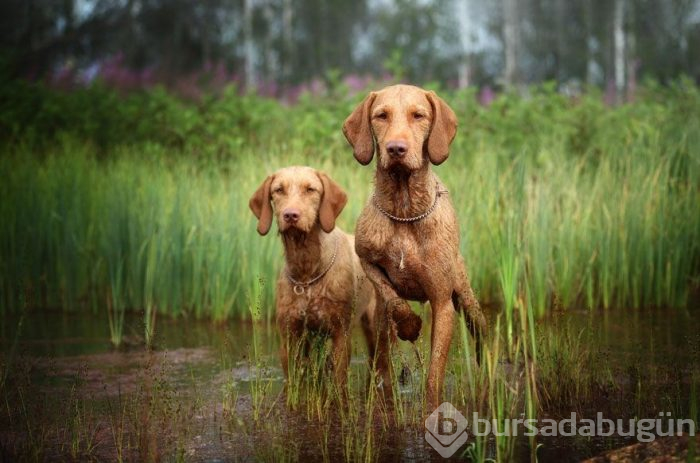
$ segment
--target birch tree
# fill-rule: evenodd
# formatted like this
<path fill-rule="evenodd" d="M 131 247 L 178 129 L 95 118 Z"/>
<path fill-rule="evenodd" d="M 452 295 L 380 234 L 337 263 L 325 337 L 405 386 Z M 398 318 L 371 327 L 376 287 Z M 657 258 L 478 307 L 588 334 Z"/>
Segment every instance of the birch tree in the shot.
<path fill-rule="evenodd" d="M 256 86 L 255 63 L 255 46 L 253 36 L 253 6 L 254 0 L 244 0 L 243 8 L 244 26 L 243 24 L 244 40 L 244 61 L 245 83 L 248 90 L 253 90 Z"/>
<path fill-rule="evenodd" d="M 614 78 L 617 102 L 620 102 L 624 93 L 625 87 L 625 67 L 626 62 L 625 55 L 625 33 L 624 28 L 625 6 L 625 0 L 615 0 L 613 18 L 613 49 L 614 57 L 613 61 L 614 71 Z"/>
<path fill-rule="evenodd" d="M 460 88 L 464 88 L 468 86 L 470 82 L 470 78 L 471 68 L 470 64 L 471 54 L 472 14 L 470 0 L 458 0 L 456 10 L 458 21 L 462 56 L 458 65 L 458 84 Z"/>
<path fill-rule="evenodd" d="M 517 65 L 518 55 L 519 27 L 518 5 L 516 0 L 503 0 L 504 15 L 503 28 L 503 36 L 505 61 L 504 74 L 504 84 L 508 87 L 513 87 L 518 84 L 518 70 Z"/>

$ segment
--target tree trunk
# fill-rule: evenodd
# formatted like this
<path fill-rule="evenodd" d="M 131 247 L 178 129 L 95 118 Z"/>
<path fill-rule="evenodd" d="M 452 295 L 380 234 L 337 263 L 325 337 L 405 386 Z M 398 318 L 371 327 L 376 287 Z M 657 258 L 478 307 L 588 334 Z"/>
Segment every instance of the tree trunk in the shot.
<path fill-rule="evenodd" d="M 597 41 L 593 25 L 594 19 L 593 15 L 594 13 L 593 0 L 585 0 L 585 8 L 584 12 L 585 16 L 586 34 L 586 83 L 592 86 L 596 84 L 595 78 L 596 68 L 595 45 Z"/>
<path fill-rule="evenodd" d="M 504 46 L 505 62 L 504 79 L 504 83 L 507 88 L 512 88 L 518 84 L 518 71 L 517 67 L 519 32 L 519 24 L 517 0 L 503 0 L 504 14 L 503 28 Z"/>
<path fill-rule="evenodd" d="M 282 34 L 283 38 L 282 51 L 282 77 L 284 83 L 289 84 L 292 79 L 292 69 L 294 49 L 293 48 L 293 15 L 292 0 L 283 0 L 282 11 Z"/>
<path fill-rule="evenodd" d="M 254 90 L 256 86 L 255 65 L 255 49 L 253 39 L 253 29 L 252 25 L 253 17 L 253 4 L 254 0 L 244 0 L 244 23 L 243 27 L 244 31 L 244 45 L 245 67 L 245 85 L 247 90 Z"/>
<path fill-rule="evenodd" d="M 621 102 L 624 94 L 625 86 L 625 66 L 626 62 L 625 55 L 625 49 L 626 45 L 624 28 L 625 8 L 625 0 L 615 0 L 614 6 L 613 27 L 614 69 L 614 77 L 616 96 L 616 102 Z"/>
<path fill-rule="evenodd" d="M 264 40 L 264 53 L 263 57 L 265 66 L 264 67 L 264 74 L 267 78 L 275 82 L 280 82 L 279 67 L 279 60 L 275 53 L 273 45 L 274 37 L 274 28 L 271 26 L 274 22 L 274 13 L 270 3 L 265 3 L 263 9 L 263 13 L 266 23 L 268 24 L 267 33 Z"/>
<path fill-rule="evenodd" d="M 556 78 L 559 84 L 562 84 L 565 79 L 566 79 L 565 64 L 567 54 L 566 41 L 566 5 L 565 0 L 556 0 L 556 48 L 557 52 L 556 63 Z"/>
<path fill-rule="evenodd" d="M 458 84 L 459 88 L 464 88 L 468 86 L 470 82 L 470 76 L 471 68 L 470 64 L 471 52 L 471 27 L 472 29 L 471 17 L 470 0 L 462 0 L 457 3 L 457 15 L 459 22 L 459 30 L 462 56 L 458 68 Z"/>
<path fill-rule="evenodd" d="M 637 46 L 635 32 L 636 28 L 634 23 L 636 11 L 633 3 L 627 4 L 627 13 L 628 23 L 625 34 L 625 69 L 626 79 L 625 83 L 626 87 L 625 89 L 626 93 L 625 96 L 628 101 L 632 100 L 636 91 L 637 81 L 636 69 L 637 67 L 636 48 Z"/>

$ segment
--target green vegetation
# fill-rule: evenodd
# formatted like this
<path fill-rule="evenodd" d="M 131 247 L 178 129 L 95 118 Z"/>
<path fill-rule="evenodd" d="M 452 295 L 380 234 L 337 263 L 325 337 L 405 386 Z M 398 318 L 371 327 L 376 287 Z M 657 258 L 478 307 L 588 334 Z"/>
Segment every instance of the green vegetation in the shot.
<path fill-rule="evenodd" d="M 338 224 L 350 231 L 372 187 L 373 168 L 356 165 L 340 130 L 342 122 L 361 96 L 348 97 L 342 87 L 329 95 L 303 98 L 293 107 L 253 96 L 239 96 L 233 87 L 195 103 L 178 99 L 159 89 L 124 96 L 99 86 L 65 94 L 32 84 L 12 83 L 2 86 L 0 176 L 0 311 L 20 310 L 14 302 L 26 294 L 28 307 L 57 307 L 77 311 L 108 311 L 112 343 L 121 343 L 125 310 L 143 310 L 146 342 L 152 338 L 158 315 L 271 320 L 276 273 L 283 261 L 279 241 L 274 235 L 258 237 L 247 200 L 267 174 L 289 164 L 307 164 L 326 171 L 350 193 L 349 203 Z M 669 87 L 645 86 L 634 103 L 608 108 L 596 92 L 574 99 L 556 93 L 551 85 L 532 89 L 529 96 L 500 95 L 488 108 L 478 105 L 473 92 L 441 93 L 459 115 L 460 128 L 448 161 L 436 169 L 449 188 L 461 222 L 462 245 L 480 300 L 504 304 L 509 349 L 514 350 L 516 313 L 528 307 L 529 315 L 542 316 L 554 307 L 623 308 L 650 306 L 685 307 L 700 275 L 700 90 L 686 80 Z"/>
<path fill-rule="evenodd" d="M 14 362 L 10 367 L 9 382 L 0 392 L 4 405 L 0 414 L 0 436 L 5 454 L 19 461 L 73 460 L 88 461 L 187 461 L 215 457 L 234 460 L 297 461 L 312 454 L 326 461 L 381 461 L 399 454 L 425 461 L 435 454 L 424 441 L 426 411 L 424 398 L 430 335 L 426 330 L 415 344 L 401 343 L 393 346 L 395 404 L 386 407 L 377 379 L 363 360 L 351 363 L 347 397 L 341 398 L 327 362 L 327 344 L 314 341 L 310 361 L 289 364 L 293 380 L 283 385 L 277 354 L 278 340 L 274 329 L 253 323 L 252 332 L 210 329 L 211 338 L 224 337 L 224 343 L 214 348 L 148 352 L 136 350 L 116 354 L 101 354 Z M 501 432 L 508 419 L 568 418 L 572 411 L 587 419 L 599 412 L 618 419 L 658 417 L 659 411 L 671 411 L 675 418 L 698 418 L 697 389 L 698 350 L 688 349 L 685 357 L 672 356 L 674 342 L 650 327 L 659 327 L 644 313 L 646 335 L 636 336 L 623 345 L 636 351 L 636 359 L 624 351 L 610 355 L 599 350 L 606 335 L 619 332 L 619 325 L 609 332 L 603 323 L 581 316 L 590 327 L 580 329 L 570 316 L 555 317 L 552 323 L 535 323 L 524 303 L 515 315 L 517 322 L 511 331 L 513 345 L 506 338 L 505 316 L 498 317 L 484 349 L 480 367 L 475 365 L 473 341 L 461 318 L 448 364 L 444 397 L 471 421 L 473 413 L 499 427 L 499 435 L 479 436 L 472 432 L 460 453 L 472 461 L 560 461 L 562 447 L 571 458 L 583 459 L 633 441 L 600 437 L 578 441 L 574 437 L 524 436 L 522 425 L 517 436 Z M 365 361 L 363 339 L 357 335 L 354 348 L 355 355 Z M 675 334 L 697 344 L 686 324 Z M 631 316 L 616 319 L 627 320 L 626 329 L 633 325 Z M 663 358 L 649 355 L 658 349 Z"/>

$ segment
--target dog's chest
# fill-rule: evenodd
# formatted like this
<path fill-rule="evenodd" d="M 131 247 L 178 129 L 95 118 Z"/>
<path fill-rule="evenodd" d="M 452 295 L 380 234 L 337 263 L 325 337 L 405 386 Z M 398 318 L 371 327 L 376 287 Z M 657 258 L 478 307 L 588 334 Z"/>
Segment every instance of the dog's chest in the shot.
<path fill-rule="evenodd" d="M 333 316 L 327 302 L 321 298 L 313 297 L 308 298 L 301 296 L 295 300 L 293 317 L 298 320 L 303 322 L 306 327 L 313 330 L 320 331 L 330 330 L 332 324 Z"/>
<path fill-rule="evenodd" d="M 339 327 L 348 324 L 352 315 L 350 307 L 352 296 L 339 288 L 331 288 L 322 284 L 305 287 L 296 287 L 285 283 L 283 288 L 279 288 L 282 292 L 279 308 L 284 307 L 289 318 L 301 323 L 307 329 L 322 332 L 332 332 Z"/>
<path fill-rule="evenodd" d="M 400 296 L 409 299 L 422 301 L 427 299 L 426 292 L 420 282 L 427 281 L 424 274 L 429 270 L 425 264 L 426 260 L 414 235 L 407 233 L 396 233 L 384 241 L 384 245 L 376 250 L 376 262 L 386 273 L 397 292 Z"/>

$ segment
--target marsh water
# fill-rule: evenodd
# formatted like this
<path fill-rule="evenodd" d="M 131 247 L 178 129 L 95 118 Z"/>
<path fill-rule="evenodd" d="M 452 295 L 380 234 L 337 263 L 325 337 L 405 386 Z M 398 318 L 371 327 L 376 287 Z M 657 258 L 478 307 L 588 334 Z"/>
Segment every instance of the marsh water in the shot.
<path fill-rule="evenodd" d="M 107 317 L 65 312 L 30 312 L 21 317 L 5 316 L 1 330 L 3 372 L 7 372 L 4 401 L 21 402 L 24 412 L 4 412 L 0 424 L 2 459 L 32 455 L 42 459 L 67 458 L 104 460 L 179 459 L 189 461 L 270 460 L 317 460 L 342 458 L 343 450 L 333 436 L 348 431 L 285 408 L 283 376 L 277 358 L 278 338 L 273 324 L 233 321 L 221 324 L 182 319 L 157 319 L 154 347 L 147 351 L 142 343 L 143 320 L 135 314 L 126 318 L 123 347 L 115 350 L 110 343 Z M 580 368 L 599 368 L 608 371 L 610 388 L 594 391 L 588 400 L 577 402 L 575 396 L 541 411 L 539 416 L 568 417 L 568 411 L 590 416 L 601 410 L 613 417 L 635 407 L 648 415 L 667 411 L 687 416 L 700 364 L 700 331 L 692 310 L 654 310 L 567 311 L 539 322 L 539 326 L 555 332 L 566 332 L 592 360 Z M 636 441 L 634 437 L 554 437 L 538 439 L 538 461 L 579 461 Z M 424 440 L 424 428 L 410 426 L 377 433 L 371 459 L 397 461 L 442 460 Z M 366 367 L 364 344 L 356 329 L 351 369 L 361 378 Z M 532 455 L 526 438 L 516 443 L 515 460 L 529 460 Z M 467 453 L 457 452 L 451 459 L 468 459 Z M 487 456 L 495 456 L 493 444 L 488 444 Z M 329 445 L 320 449 L 319 434 Z M 268 419 L 268 426 L 258 424 Z"/>

